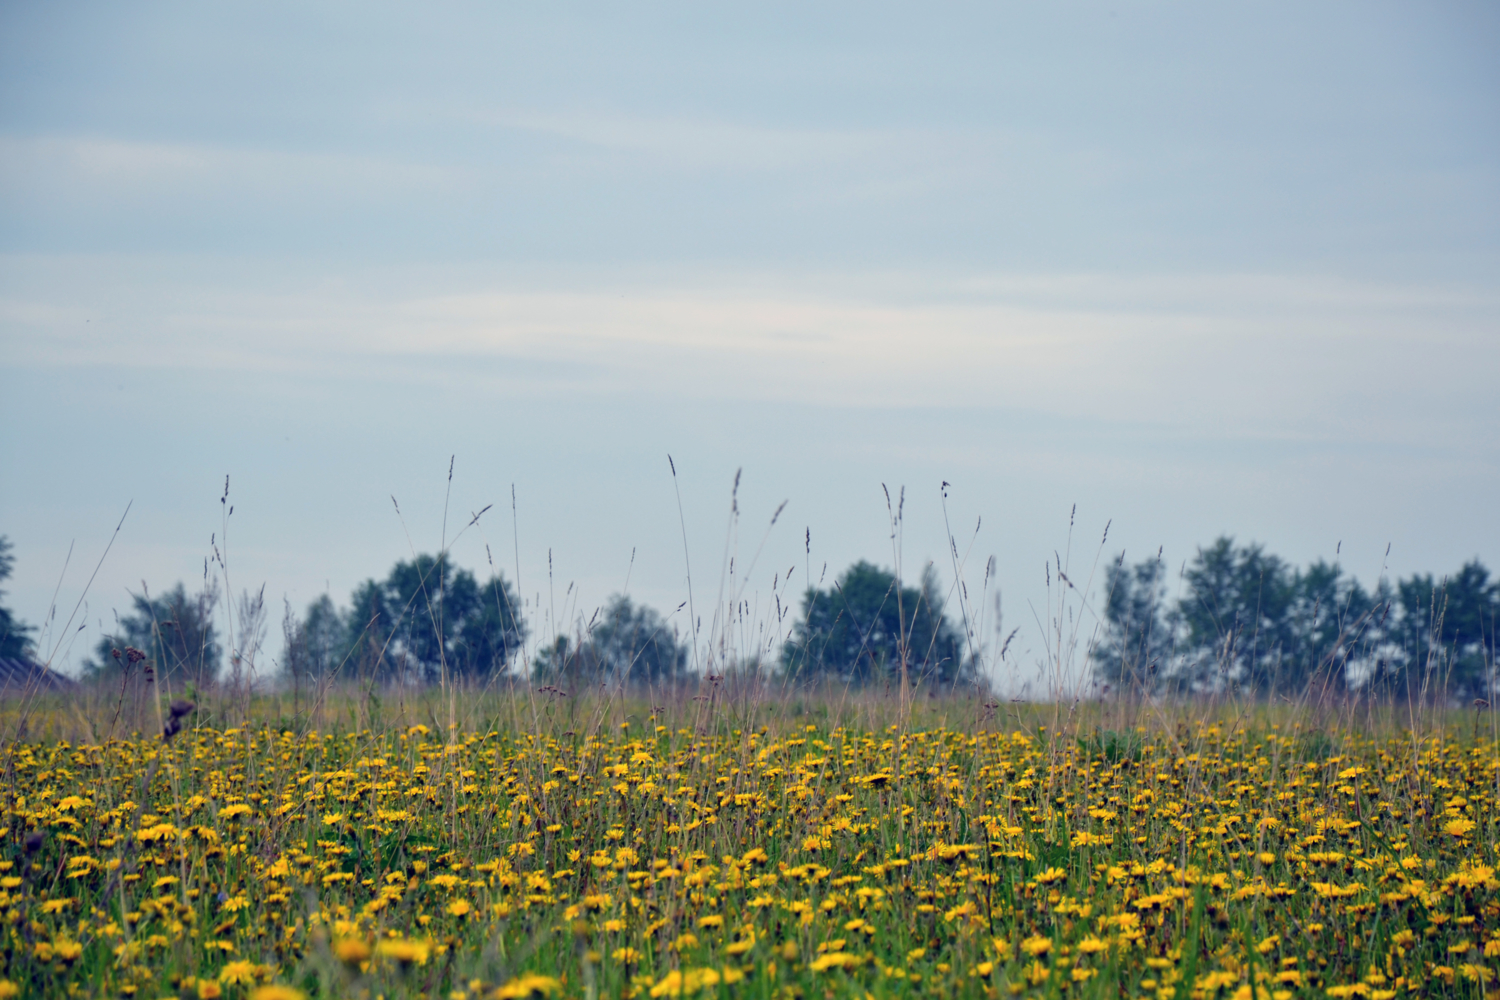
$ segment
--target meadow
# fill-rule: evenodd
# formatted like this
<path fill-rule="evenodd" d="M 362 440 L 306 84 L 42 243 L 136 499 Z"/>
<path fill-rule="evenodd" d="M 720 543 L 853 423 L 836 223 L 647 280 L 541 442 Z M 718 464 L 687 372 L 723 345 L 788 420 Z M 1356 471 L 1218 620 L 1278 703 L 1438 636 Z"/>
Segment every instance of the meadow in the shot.
<path fill-rule="evenodd" d="M 1490 713 L 1356 709 L 1323 714 L 1251 703 L 1013 704 L 982 697 L 839 696 L 830 692 L 762 698 L 710 684 L 660 699 L 529 687 L 485 692 L 346 692 L 298 715 L 283 697 L 197 705 L 138 697 L 121 716 L 45 699 L 3 717 L 6 831 L 0 854 L 0 997 L 372 998 L 659 997 L 1151 997 L 1167 1000 L 1476 996 L 1493 988 L 1500 946 L 1496 813 L 1500 760 Z"/>

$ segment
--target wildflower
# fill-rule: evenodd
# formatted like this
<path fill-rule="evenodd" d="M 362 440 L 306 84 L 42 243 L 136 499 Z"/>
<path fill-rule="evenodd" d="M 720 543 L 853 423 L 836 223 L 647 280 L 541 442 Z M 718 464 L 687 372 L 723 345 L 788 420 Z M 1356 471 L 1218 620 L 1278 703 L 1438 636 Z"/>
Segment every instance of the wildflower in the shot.
<path fill-rule="evenodd" d="M 1475 822 L 1461 818 L 1457 818 L 1448 821 L 1443 827 L 1443 831 L 1452 837 L 1460 839 L 1466 838 L 1475 827 Z"/>
<path fill-rule="evenodd" d="M 560 982 L 554 978 L 533 974 L 526 974 L 511 980 L 497 989 L 492 995 L 497 1000 L 527 1000 L 531 998 L 544 997 L 557 992 L 562 988 Z"/>
<path fill-rule="evenodd" d="M 363 940 L 356 938 L 341 938 L 333 944 L 333 954 L 342 962 L 347 965 L 356 966 L 368 960 L 372 953 L 368 944 Z"/>
<path fill-rule="evenodd" d="M 408 967 L 413 964 L 426 965 L 430 952 L 430 946 L 427 942 L 396 938 L 381 940 L 376 947 L 376 953 L 381 957 L 394 960 L 403 967 Z"/>
<path fill-rule="evenodd" d="M 722 982 L 727 985 L 744 979 L 744 974 L 738 970 L 727 966 L 722 971 L 711 968 L 699 968 L 684 970 L 673 970 L 650 989 L 649 993 L 652 998 L 669 997 L 677 997 L 694 994 L 705 988 L 716 986 Z"/>
<path fill-rule="evenodd" d="M 1037 934 L 1022 941 L 1021 948 L 1027 954 L 1034 957 L 1039 957 L 1047 953 L 1051 948 L 1053 943 L 1051 939 Z"/>
<path fill-rule="evenodd" d="M 276 984 L 259 987 L 251 993 L 251 1000 L 305 1000 L 305 994 L 301 991 L 288 986 Z"/>
<path fill-rule="evenodd" d="M 446 909 L 447 913 L 456 917 L 463 917 L 470 913 L 472 909 L 471 903 L 464 899 L 459 899 L 450 903 Z"/>
<path fill-rule="evenodd" d="M 849 969 L 860 964 L 858 957 L 848 952 L 840 951 L 836 952 L 830 952 L 820 956 L 809 963 L 809 969 L 815 972 L 821 972 L 832 968 Z"/>
<path fill-rule="evenodd" d="M 227 963 L 221 970 L 218 978 L 220 982 L 227 984 L 253 984 L 255 976 L 255 964 L 246 960 Z"/>

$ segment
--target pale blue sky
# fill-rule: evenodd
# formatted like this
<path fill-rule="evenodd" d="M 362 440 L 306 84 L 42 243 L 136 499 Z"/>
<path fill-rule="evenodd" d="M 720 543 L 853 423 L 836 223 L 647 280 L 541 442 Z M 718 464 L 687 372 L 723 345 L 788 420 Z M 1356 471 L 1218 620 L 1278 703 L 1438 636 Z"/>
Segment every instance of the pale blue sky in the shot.
<path fill-rule="evenodd" d="M 230 582 L 302 607 L 326 587 L 341 602 L 356 582 L 440 541 L 448 456 L 457 455 L 449 526 L 497 505 L 454 549 L 458 562 L 482 570 L 485 540 L 528 598 L 535 632 L 572 621 L 624 587 L 667 612 L 686 598 L 682 533 L 666 455 L 676 458 L 699 614 L 718 596 L 733 472 L 744 466 L 737 567 L 744 570 L 777 503 L 790 501 L 744 591 L 764 609 L 786 568 L 832 575 L 858 557 L 892 563 L 882 483 L 908 487 L 903 567 L 913 577 L 928 558 L 953 578 L 937 486 L 946 479 L 959 551 L 984 517 L 965 575 L 975 590 L 991 554 L 1025 667 L 1043 654 L 1044 561 L 1067 546 L 1069 509 L 1078 504 L 1070 577 L 1084 579 L 1112 518 L 1106 552 L 1182 560 L 1221 532 L 1260 542 L 1297 563 L 1335 555 L 1363 579 L 1500 561 L 1500 336 L 1500 8 L 1481 3 L 816 5 L 9 4 L 0 9 L 0 517 L 18 560 L 8 603 L 33 624 L 61 608 L 45 648 L 74 665 L 134 588 L 200 579 L 226 472 L 231 480 Z M 133 510 L 87 597 L 86 629 L 69 643 L 61 631 L 127 501 Z"/>

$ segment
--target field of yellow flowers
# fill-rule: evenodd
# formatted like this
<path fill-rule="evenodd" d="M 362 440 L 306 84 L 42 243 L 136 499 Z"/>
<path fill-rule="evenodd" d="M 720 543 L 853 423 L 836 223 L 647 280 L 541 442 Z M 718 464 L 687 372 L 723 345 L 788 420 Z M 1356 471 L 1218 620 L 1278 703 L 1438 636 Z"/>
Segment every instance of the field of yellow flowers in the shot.
<path fill-rule="evenodd" d="M 647 719 L 585 733 L 470 732 L 417 725 L 340 733 L 184 726 L 176 733 L 87 745 L 17 741 L 4 747 L 6 832 L 0 856 L 0 996 L 255 997 L 616 997 L 1152 996 L 1165 1000 L 1484 996 L 1500 960 L 1500 884 L 1495 875 L 1500 758 L 1491 740 L 1236 727 L 1230 722 L 1175 723 L 1121 733 L 790 725 L 702 732 Z"/>

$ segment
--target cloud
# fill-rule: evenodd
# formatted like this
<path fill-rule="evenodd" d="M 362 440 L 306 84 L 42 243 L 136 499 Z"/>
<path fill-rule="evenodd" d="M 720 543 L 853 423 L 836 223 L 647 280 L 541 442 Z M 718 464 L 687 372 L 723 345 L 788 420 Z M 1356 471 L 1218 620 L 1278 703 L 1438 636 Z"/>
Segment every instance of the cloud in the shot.
<path fill-rule="evenodd" d="M 399 269 L 350 273 L 341 280 L 270 279 L 263 273 L 172 278 L 172 261 L 62 260 L 10 258 L 10 280 L 0 291 L 0 313 L 12 365 L 110 365 L 413 378 L 438 377 L 517 392 L 653 393 L 695 399 L 748 400 L 858 407 L 1001 408 L 1079 418 L 1155 424 L 1171 435 L 1210 433 L 1249 440 L 1407 442 L 1445 438 L 1489 449 L 1498 420 L 1484 409 L 1486 372 L 1500 365 L 1500 351 L 1491 334 L 1500 304 L 1489 291 L 1461 286 L 1397 285 L 1269 275 L 982 275 L 954 278 L 920 274 L 781 276 L 711 273 L 597 278 L 556 272 L 544 279 L 474 271 L 448 278 Z M 95 286 L 78 294 L 84 272 Z"/>

